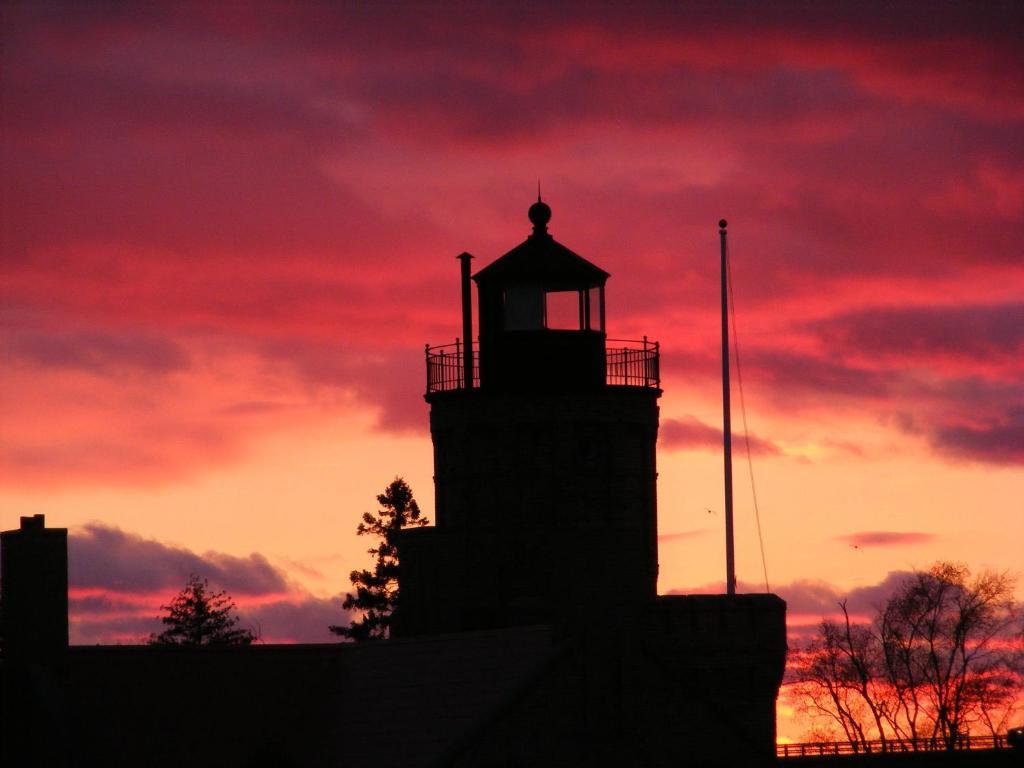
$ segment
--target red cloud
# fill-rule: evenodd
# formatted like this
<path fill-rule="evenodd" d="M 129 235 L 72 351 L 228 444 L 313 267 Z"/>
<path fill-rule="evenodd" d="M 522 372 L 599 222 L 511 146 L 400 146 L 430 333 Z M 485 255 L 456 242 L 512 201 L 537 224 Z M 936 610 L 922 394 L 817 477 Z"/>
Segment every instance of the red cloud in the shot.
<path fill-rule="evenodd" d="M 728 217 L 746 374 L 766 406 L 794 420 L 810 410 L 895 424 L 912 412 L 923 441 L 949 459 L 1020 463 L 1020 243 L 1024 238 L 1021 66 L 1012 10 L 967 8 L 801 11 L 752 3 L 735 12 L 655 4 L 583 14 L 570 5 L 520 12 L 484 5 L 452 28 L 443 9 L 267 5 L 225 12 L 201 5 L 108 10 L 22 3 L 4 10 L 0 235 L 3 244 L 4 354 L 14 370 L 0 384 L 18 413 L 5 414 L 4 480 L 11 483 L 154 482 L 239 458 L 252 434 L 304 411 L 303 392 L 330 393 L 328 409 L 374 408 L 380 429 L 423 429 L 419 346 L 459 335 L 455 254 L 468 248 L 485 263 L 527 235 L 525 191 L 540 172 L 555 206 L 554 235 L 610 271 L 608 324 L 614 335 L 660 337 L 669 392 L 716 377 L 716 220 Z M 713 427 L 665 421 L 663 447 L 713 446 Z"/>
<path fill-rule="evenodd" d="M 828 347 L 851 350 L 863 359 L 870 359 L 931 364 L 968 361 L 973 367 L 978 365 L 1023 368 L 1019 361 L 1024 354 L 1024 302 L 1002 304 L 870 308 L 837 315 L 812 323 L 810 327 Z"/>
<path fill-rule="evenodd" d="M 955 458 L 1000 464 L 1024 464 L 1024 406 L 1013 409 L 1003 417 L 998 417 L 985 424 L 969 426 L 961 425 L 940 425 L 931 431 L 930 440 L 937 451 Z"/>

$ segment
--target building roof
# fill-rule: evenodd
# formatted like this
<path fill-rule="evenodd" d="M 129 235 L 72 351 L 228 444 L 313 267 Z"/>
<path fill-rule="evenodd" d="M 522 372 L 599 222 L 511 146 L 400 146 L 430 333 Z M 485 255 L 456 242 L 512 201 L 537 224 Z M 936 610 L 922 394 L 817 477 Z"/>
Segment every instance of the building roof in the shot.
<path fill-rule="evenodd" d="M 480 284 L 494 280 L 505 281 L 527 280 L 548 283 L 571 283 L 582 287 L 603 284 L 610 275 L 557 241 L 547 231 L 547 222 L 550 218 L 550 208 L 539 200 L 530 208 L 529 215 L 534 225 L 534 232 L 523 242 L 475 274 L 472 278 Z"/>

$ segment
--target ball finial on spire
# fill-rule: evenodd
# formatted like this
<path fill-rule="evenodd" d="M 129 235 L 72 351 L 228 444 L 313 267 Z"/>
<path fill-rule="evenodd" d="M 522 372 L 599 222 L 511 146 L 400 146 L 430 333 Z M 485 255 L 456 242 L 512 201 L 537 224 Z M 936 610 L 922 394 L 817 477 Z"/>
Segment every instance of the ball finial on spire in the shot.
<path fill-rule="evenodd" d="M 537 202 L 531 205 L 528 211 L 528 216 L 534 227 L 534 234 L 546 233 L 547 229 L 547 223 L 550 221 L 552 213 L 550 207 L 542 201 L 540 191 L 540 183 L 538 180 L 538 197 Z"/>

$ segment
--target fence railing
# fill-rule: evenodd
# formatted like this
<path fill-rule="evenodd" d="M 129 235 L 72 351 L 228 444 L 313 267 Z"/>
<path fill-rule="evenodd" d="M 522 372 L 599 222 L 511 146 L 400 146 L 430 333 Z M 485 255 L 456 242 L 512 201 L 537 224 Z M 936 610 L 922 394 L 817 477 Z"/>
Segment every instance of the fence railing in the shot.
<path fill-rule="evenodd" d="M 611 339 L 606 341 L 606 384 L 615 386 L 660 387 L 660 363 L 659 342 L 650 341 L 645 337 L 640 341 Z"/>
<path fill-rule="evenodd" d="M 426 346 L 425 350 L 427 373 L 427 393 L 450 391 L 464 389 L 465 385 L 464 361 L 465 345 L 457 338 L 454 344 Z M 472 387 L 479 387 L 479 353 L 478 344 L 474 343 L 471 348 L 472 360 Z"/>
<path fill-rule="evenodd" d="M 816 756 L 868 754 L 922 752 L 940 752 L 949 750 L 949 746 L 944 739 L 938 738 L 894 739 L 850 742 L 824 742 L 777 744 L 777 756 L 782 758 Z M 1009 748 L 1004 735 L 979 735 L 959 737 L 952 745 L 954 751 L 985 750 Z"/>
<path fill-rule="evenodd" d="M 641 340 L 626 340 L 610 339 L 606 341 L 606 383 L 611 386 L 644 387 L 660 387 L 660 358 L 658 342 L 649 340 L 645 337 Z M 451 344 L 425 347 L 427 378 L 426 394 L 466 389 L 464 363 L 465 343 L 457 339 Z M 474 343 L 471 348 L 472 360 L 472 388 L 480 387 L 479 356 L 478 344 Z"/>

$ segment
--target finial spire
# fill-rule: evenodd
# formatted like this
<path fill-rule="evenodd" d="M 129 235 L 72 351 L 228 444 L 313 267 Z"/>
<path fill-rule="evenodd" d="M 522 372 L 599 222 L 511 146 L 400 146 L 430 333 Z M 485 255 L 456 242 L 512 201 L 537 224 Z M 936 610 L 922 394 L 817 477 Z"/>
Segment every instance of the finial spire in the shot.
<path fill-rule="evenodd" d="M 531 205 L 528 211 L 528 216 L 534 227 L 533 231 L 535 235 L 547 235 L 547 224 L 550 220 L 552 215 L 550 206 L 542 201 L 540 191 L 540 182 L 538 179 L 538 197 L 537 202 Z"/>

